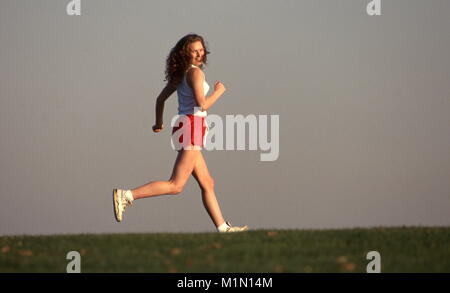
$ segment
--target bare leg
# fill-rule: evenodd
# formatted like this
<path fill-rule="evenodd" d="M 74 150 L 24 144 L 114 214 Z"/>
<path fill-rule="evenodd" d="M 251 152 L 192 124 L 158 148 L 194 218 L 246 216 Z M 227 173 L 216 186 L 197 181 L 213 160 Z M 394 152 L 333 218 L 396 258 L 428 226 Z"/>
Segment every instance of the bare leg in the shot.
<path fill-rule="evenodd" d="M 162 195 L 167 194 L 179 194 L 182 190 L 184 186 L 191 174 L 193 170 L 199 154 L 201 154 L 199 150 L 179 150 L 174 166 L 172 175 L 169 181 L 153 181 L 146 184 L 135 189 L 131 190 L 134 199 L 139 199 L 149 197 Z"/>
<path fill-rule="evenodd" d="M 217 227 L 224 223 L 224 219 L 221 212 L 215 193 L 214 188 L 214 181 L 209 172 L 205 161 L 201 152 L 198 157 L 192 174 L 199 184 L 201 188 L 202 192 L 202 199 L 204 206 L 212 220 Z"/>

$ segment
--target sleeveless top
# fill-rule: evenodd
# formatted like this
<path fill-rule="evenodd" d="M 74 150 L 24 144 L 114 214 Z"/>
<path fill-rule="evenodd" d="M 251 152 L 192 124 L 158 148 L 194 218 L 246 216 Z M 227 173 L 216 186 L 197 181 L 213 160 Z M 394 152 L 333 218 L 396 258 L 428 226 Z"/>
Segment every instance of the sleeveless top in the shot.
<path fill-rule="evenodd" d="M 190 88 L 187 82 L 186 77 L 187 69 L 181 81 L 177 87 L 178 101 L 179 106 L 178 107 L 178 115 L 185 115 L 192 114 L 195 116 L 206 117 L 208 112 L 204 111 L 200 111 L 200 109 L 195 99 L 194 93 L 192 88 Z M 206 96 L 210 88 L 206 80 L 204 73 L 203 72 L 204 77 L 203 84 L 204 95 Z M 198 67 L 192 64 L 188 71 L 192 67 Z M 196 110 L 195 107 L 198 107 Z"/>

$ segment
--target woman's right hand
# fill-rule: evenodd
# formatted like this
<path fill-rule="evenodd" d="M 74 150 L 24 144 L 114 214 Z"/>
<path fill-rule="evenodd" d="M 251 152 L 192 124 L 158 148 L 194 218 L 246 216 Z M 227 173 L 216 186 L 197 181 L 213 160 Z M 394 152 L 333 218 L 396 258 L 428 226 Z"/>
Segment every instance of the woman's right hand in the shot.
<path fill-rule="evenodd" d="M 162 131 L 162 130 L 164 127 L 162 123 L 161 125 L 155 124 L 152 128 L 154 132 L 157 132 L 155 133 Z"/>
<path fill-rule="evenodd" d="M 226 91 L 226 89 L 223 83 L 219 82 L 221 81 L 216 81 L 214 87 L 214 91 L 218 91 L 222 93 Z"/>

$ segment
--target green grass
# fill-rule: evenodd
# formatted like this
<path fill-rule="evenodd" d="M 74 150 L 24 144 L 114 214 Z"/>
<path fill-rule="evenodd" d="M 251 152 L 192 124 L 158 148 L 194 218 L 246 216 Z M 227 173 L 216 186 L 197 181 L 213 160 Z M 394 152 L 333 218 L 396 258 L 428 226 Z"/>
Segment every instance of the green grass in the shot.
<path fill-rule="evenodd" d="M 312 230 L 259 230 L 238 234 L 198 233 L 200 234 L 97 234 L 41 236 L 8 236 L 0 237 L 0 272 L 66 272 L 66 267 L 70 260 L 66 260 L 66 256 L 69 251 L 78 251 L 81 255 L 81 271 L 86 273 L 95 272 L 253 272 L 313 272 L 366 272 L 366 267 L 370 260 L 366 259 L 367 252 L 375 250 L 381 254 L 381 272 L 450 272 L 450 227 L 412 227 L 366 229 Z"/>

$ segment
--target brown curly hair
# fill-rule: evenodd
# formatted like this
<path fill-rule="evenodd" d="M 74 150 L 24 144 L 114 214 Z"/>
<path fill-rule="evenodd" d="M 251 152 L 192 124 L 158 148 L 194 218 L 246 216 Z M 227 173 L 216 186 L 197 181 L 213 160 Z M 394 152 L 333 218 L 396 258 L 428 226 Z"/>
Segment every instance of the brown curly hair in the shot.
<path fill-rule="evenodd" d="M 189 51 L 189 45 L 194 42 L 199 41 L 201 42 L 204 49 L 203 64 L 207 64 L 207 55 L 210 54 L 205 45 L 205 42 L 202 36 L 195 34 L 188 34 L 179 40 L 176 44 L 171 50 L 166 60 L 165 80 L 172 84 L 176 86 L 179 84 L 190 64 L 191 59 Z"/>

